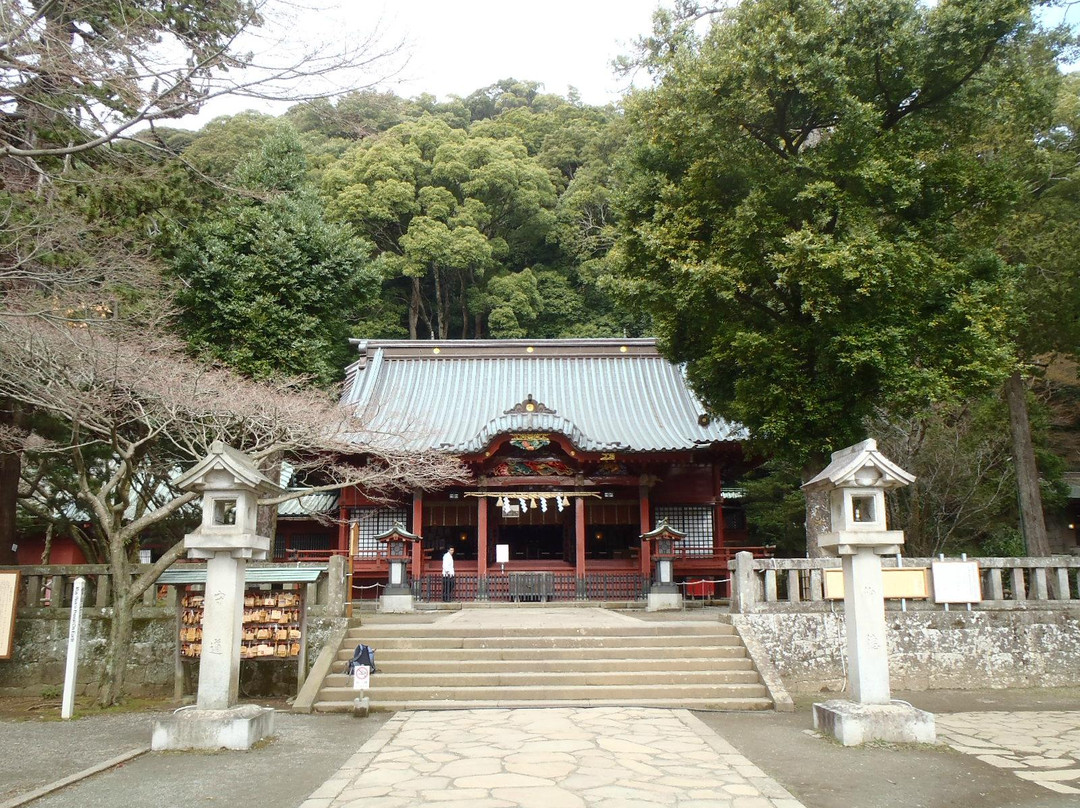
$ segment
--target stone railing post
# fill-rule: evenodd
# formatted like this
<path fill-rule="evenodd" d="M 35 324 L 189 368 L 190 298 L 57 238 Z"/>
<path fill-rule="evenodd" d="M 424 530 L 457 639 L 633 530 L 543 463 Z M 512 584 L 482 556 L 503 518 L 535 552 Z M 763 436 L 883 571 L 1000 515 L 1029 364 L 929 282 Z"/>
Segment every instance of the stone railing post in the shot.
<path fill-rule="evenodd" d="M 754 559 L 752 553 L 743 550 L 735 555 L 734 564 L 731 570 L 731 609 L 732 613 L 746 614 L 754 612 L 759 598 L 759 585 L 753 565 Z"/>
<path fill-rule="evenodd" d="M 346 612 L 346 566 L 347 560 L 345 556 L 337 555 L 329 557 L 327 576 L 327 617 L 344 617 Z"/>

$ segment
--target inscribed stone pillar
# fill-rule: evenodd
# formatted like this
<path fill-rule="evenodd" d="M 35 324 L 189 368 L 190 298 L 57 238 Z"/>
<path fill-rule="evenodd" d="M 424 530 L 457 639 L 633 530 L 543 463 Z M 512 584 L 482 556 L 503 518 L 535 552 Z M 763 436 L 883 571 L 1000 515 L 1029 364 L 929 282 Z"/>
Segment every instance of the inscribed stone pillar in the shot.
<path fill-rule="evenodd" d="M 857 547 L 855 554 L 842 556 L 845 599 L 845 610 L 850 693 L 854 701 L 865 704 L 888 704 L 891 699 L 888 664 L 881 558 L 872 547 Z"/>
<path fill-rule="evenodd" d="M 216 553 L 208 559 L 202 631 L 202 652 L 200 661 L 197 705 L 198 709 L 227 709 L 237 703 L 243 611 L 243 600 L 246 559 L 234 557 L 227 551 Z"/>

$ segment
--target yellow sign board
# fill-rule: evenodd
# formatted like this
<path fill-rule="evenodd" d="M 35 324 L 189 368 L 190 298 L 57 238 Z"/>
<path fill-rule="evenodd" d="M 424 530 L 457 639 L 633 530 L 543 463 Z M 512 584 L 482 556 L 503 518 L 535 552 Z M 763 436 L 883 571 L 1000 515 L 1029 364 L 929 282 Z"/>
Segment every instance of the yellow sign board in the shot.
<path fill-rule="evenodd" d="M 884 597 L 888 599 L 925 599 L 929 596 L 928 570 L 924 567 L 905 567 L 903 568 L 886 568 L 882 570 Z M 824 569 L 824 598 L 834 600 L 844 599 L 844 585 L 842 569 Z"/>

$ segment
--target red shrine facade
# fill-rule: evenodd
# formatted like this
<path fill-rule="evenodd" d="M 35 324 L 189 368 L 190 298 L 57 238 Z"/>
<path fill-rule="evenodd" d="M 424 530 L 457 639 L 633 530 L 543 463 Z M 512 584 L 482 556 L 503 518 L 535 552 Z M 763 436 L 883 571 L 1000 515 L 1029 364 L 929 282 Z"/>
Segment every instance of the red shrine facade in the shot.
<path fill-rule="evenodd" d="M 389 504 L 353 487 L 341 493 L 336 552 L 351 555 L 355 596 L 373 596 L 387 579 L 387 560 L 377 537 L 397 525 L 421 538 L 413 544 L 409 574 L 416 596 L 437 599 L 441 582 L 441 559 L 448 546 L 455 548 L 456 599 L 499 599 L 513 594 L 508 582 L 516 572 L 548 573 L 551 598 L 626 598 L 643 593 L 651 572 L 649 541 L 641 539 L 663 521 L 683 534 L 673 569 L 690 594 L 723 594 L 730 558 L 747 543 L 737 481 L 748 466 L 741 442 L 746 436 L 740 427 L 710 417 L 689 388 L 681 368 L 660 357 L 653 339 L 577 339 L 573 340 L 357 341 L 360 358 L 349 367 L 342 404 L 355 411 L 372 434 L 408 449 L 453 453 L 470 470 L 468 483 L 438 490 L 413 492 L 411 498 Z"/>

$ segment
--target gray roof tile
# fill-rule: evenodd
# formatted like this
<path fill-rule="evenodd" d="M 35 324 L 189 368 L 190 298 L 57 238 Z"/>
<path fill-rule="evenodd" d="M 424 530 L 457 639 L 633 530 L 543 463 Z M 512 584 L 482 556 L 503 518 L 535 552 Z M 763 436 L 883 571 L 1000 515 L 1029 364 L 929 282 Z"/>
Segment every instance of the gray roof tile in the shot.
<path fill-rule="evenodd" d="M 413 449 L 434 449 L 463 454 L 482 451 L 498 433 L 531 431 L 564 433 L 580 450 L 642 452 L 692 449 L 710 443 L 746 439 L 743 428 L 716 418 L 703 427 L 698 420 L 705 410 L 687 385 L 682 369 L 660 356 L 653 339 L 587 340 L 359 341 L 362 358 L 348 368 L 343 404 L 354 407 L 371 431 L 364 439 L 377 435 L 389 445 Z M 532 413 L 514 411 L 530 394 L 540 406 Z"/>

